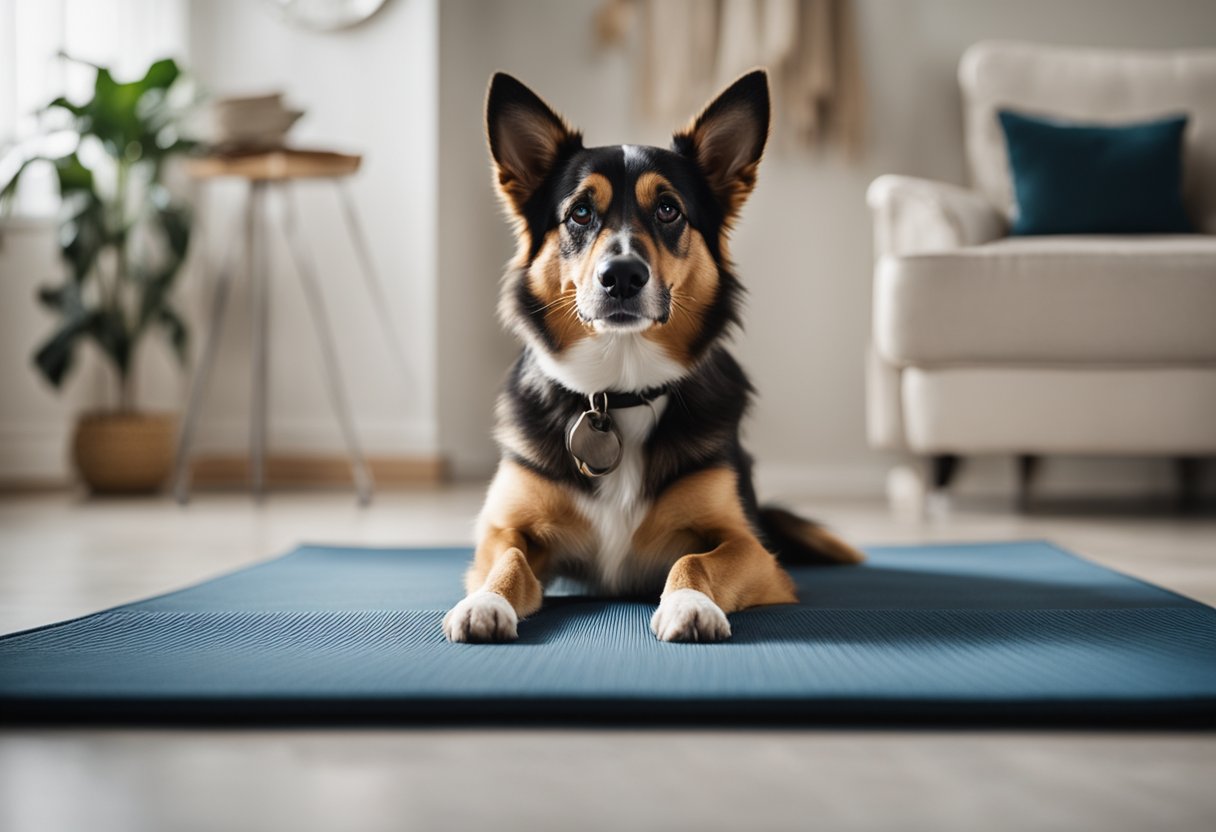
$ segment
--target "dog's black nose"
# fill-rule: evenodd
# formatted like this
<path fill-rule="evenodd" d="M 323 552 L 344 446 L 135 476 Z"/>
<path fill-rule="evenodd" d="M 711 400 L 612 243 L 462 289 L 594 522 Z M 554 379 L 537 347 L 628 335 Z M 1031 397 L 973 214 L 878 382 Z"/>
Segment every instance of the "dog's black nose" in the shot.
<path fill-rule="evenodd" d="M 648 281 L 650 276 L 647 264 L 638 257 L 631 255 L 610 257 L 601 263 L 598 270 L 598 278 L 602 287 L 611 297 L 623 300 L 634 297 Z"/>

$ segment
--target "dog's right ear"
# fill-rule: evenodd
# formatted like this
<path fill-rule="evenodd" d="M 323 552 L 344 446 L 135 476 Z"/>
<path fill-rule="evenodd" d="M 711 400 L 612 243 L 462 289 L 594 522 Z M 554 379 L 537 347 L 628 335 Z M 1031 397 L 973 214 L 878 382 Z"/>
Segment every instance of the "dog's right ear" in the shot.
<path fill-rule="evenodd" d="M 499 72 L 492 77 L 488 91 L 486 109 L 486 127 L 490 150 L 495 164 L 498 187 L 501 195 L 518 214 L 523 214 L 525 205 L 559 160 L 582 147 L 581 133 L 571 129 L 561 117 L 525 85 L 510 75 Z"/>
<path fill-rule="evenodd" d="M 770 120 L 770 99 L 766 71 L 754 70 L 739 78 L 705 107 L 687 128 L 673 136 L 673 150 L 695 161 L 702 171 L 719 202 L 728 227 L 755 185 L 758 166 L 767 140 Z"/>

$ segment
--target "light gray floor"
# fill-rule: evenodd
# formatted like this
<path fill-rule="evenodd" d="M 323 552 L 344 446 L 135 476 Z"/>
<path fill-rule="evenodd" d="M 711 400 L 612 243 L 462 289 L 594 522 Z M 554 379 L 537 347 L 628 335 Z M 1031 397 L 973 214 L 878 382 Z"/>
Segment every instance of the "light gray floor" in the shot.
<path fill-rule="evenodd" d="M 1216 737 L 1195 733 L 789 730 L 595 730 L 557 727 L 536 729 L 250 730 L 10 730 L 0 733 L 0 831 L 143 830 L 601 829 L 1206 830 L 1216 828 Z M 464 543 L 481 496 L 475 487 L 381 496 L 370 510 L 358 510 L 350 494 L 274 495 L 260 508 L 241 495 L 202 495 L 185 510 L 164 501 L 86 501 L 65 494 L 0 499 L 0 631 L 36 626 L 181 586 L 281 552 L 302 541 L 398 545 Z M 1053 510 L 1020 517 L 1002 504 L 963 505 L 931 522 L 894 518 L 876 501 L 820 502 L 804 506 L 858 543 L 1044 538 L 1113 567 L 1216 603 L 1216 521 L 1149 512 Z"/>

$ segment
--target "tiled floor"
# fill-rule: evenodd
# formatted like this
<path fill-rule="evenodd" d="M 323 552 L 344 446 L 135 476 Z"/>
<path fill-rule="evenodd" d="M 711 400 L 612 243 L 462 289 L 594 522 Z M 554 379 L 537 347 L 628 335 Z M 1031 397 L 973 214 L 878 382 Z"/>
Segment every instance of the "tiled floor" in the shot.
<path fill-rule="evenodd" d="M 1216 736 L 1200 733 L 793 730 L 615 730 L 556 727 L 539 729 L 249 730 L 8 730 L 0 733 L 0 829 L 13 832 L 66 830 L 423 829 L 919 829 L 1206 830 L 1216 826 Z M 463 488 L 382 495 L 371 509 L 359 510 L 347 494 L 274 495 L 260 508 L 241 495 L 201 495 L 186 510 L 161 500 L 89 501 L 62 494 L 0 498 L 0 631 L 28 628 L 170 589 L 276 554 L 304 541 L 398 545 L 466 543 L 481 490 Z M 1020 516 L 1000 504 L 965 504 L 931 521 L 895 518 L 878 502 L 850 501 L 801 505 L 859 543 L 1047 538 L 1097 561 L 1216 603 L 1216 520 L 1117 507 L 1059 507 Z"/>

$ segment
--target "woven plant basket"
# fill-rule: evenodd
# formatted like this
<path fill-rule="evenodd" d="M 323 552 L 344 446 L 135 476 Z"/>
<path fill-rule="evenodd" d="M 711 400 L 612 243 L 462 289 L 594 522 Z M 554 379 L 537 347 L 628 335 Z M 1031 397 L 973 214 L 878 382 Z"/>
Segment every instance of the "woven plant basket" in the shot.
<path fill-rule="evenodd" d="M 177 421 L 176 415 L 164 413 L 89 412 L 80 415 L 76 424 L 73 440 L 73 460 L 83 480 L 92 492 L 101 494 L 148 493 L 158 491 L 165 483 L 173 466 Z"/>

